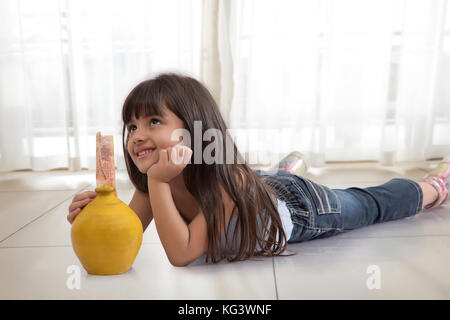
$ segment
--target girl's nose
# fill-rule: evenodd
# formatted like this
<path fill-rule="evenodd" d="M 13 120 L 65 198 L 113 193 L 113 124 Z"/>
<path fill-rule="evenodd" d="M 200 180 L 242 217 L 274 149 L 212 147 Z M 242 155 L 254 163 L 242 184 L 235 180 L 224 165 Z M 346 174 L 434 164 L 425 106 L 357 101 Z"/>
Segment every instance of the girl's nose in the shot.
<path fill-rule="evenodd" d="M 144 130 L 136 129 L 136 130 L 132 136 L 131 141 L 135 143 L 144 141 L 146 138 Z"/>

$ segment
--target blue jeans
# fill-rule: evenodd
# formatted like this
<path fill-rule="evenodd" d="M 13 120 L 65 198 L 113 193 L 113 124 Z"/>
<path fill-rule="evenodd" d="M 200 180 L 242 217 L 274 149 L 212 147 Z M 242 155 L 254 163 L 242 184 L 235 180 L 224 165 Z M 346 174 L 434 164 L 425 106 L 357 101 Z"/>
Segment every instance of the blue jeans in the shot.
<path fill-rule="evenodd" d="M 274 172 L 259 170 L 254 170 L 258 177 L 275 191 L 279 199 L 285 202 L 290 212 L 293 225 L 292 233 L 288 242 L 292 243 L 327 237 L 377 223 L 399 219 L 415 215 L 422 209 L 422 190 L 418 183 L 408 179 L 393 179 L 379 186 L 364 188 L 331 189 L 325 186 L 317 184 L 306 178 L 279 170 Z"/>

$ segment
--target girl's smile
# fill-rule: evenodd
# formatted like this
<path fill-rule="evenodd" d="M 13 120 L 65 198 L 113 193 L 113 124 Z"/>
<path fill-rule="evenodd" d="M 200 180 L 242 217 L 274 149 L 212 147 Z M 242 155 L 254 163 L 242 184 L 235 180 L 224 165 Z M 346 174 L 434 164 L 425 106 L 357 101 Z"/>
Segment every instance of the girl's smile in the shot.
<path fill-rule="evenodd" d="M 153 154 L 156 148 L 151 148 L 143 147 L 145 148 L 140 148 L 134 153 L 137 155 L 137 159 L 141 159 L 146 158 L 152 154 Z"/>

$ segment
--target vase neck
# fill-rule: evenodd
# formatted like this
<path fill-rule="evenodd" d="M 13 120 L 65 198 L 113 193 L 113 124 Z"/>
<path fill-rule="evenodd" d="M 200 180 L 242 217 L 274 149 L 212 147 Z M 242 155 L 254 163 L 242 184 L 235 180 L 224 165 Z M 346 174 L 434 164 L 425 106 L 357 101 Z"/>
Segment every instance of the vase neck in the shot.
<path fill-rule="evenodd" d="M 106 197 L 117 196 L 115 187 L 107 185 L 103 185 L 103 186 L 98 187 L 94 190 L 97 194 L 97 196 L 104 197 Z"/>

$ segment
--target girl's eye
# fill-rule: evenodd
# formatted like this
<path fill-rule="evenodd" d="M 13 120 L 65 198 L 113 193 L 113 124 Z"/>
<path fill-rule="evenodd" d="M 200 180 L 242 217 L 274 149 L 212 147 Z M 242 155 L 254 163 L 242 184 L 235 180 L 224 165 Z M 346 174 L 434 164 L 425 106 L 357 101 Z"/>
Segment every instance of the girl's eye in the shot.
<path fill-rule="evenodd" d="M 128 128 L 128 132 L 131 133 L 135 131 L 136 131 L 137 128 L 136 125 L 129 125 Z M 152 119 L 150 120 L 150 124 L 151 126 L 155 125 L 160 124 L 160 120 L 156 119 Z"/>
<path fill-rule="evenodd" d="M 157 119 L 151 119 L 150 122 L 151 125 L 155 124 L 159 124 L 161 122 Z"/>

